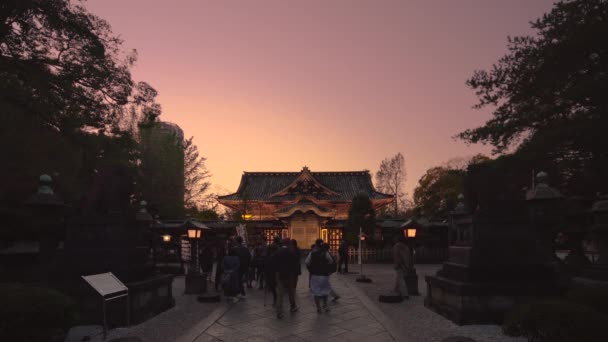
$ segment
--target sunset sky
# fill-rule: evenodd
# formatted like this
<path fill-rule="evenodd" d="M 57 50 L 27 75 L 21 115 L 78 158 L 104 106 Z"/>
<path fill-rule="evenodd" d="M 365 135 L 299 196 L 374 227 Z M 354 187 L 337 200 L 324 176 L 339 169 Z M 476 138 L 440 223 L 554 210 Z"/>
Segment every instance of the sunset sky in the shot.
<path fill-rule="evenodd" d="M 486 69 L 506 52 L 506 37 L 531 33 L 529 22 L 551 9 L 553 0 L 489 0 L 313 1 L 89 0 L 84 4 L 91 12 L 107 20 L 115 33 L 125 39 L 124 48 L 138 50 L 139 60 L 133 71 L 135 80 L 149 82 L 159 93 L 158 101 L 163 107 L 162 120 L 179 124 L 187 137 L 192 136 L 213 175 L 211 182 L 227 193 L 235 192 L 243 171 L 298 171 L 305 165 L 313 171 L 377 170 L 381 160 L 401 152 L 405 157 L 407 173 L 406 189 L 410 197 L 419 179 L 427 169 L 455 157 L 470 156 L 479 152 L 489 153 L 489 147 L 467 145 L 451 137 L 462 130 L 480 125 L 490 118 L 490 111 L 470 108 L 477 102 L 474 93 L 464 85 L 475 69 Z"/>

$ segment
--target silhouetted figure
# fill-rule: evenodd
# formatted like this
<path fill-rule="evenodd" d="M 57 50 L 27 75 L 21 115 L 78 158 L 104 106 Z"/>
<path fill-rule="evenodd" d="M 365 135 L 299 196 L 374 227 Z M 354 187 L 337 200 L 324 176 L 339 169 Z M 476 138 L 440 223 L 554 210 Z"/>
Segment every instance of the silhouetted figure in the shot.
<path fill-rule="evenodd" d="M 238 301 L 236 297 L 240 292 L 242 288 L 242 284 L 240 275 L 239 271 L 240 265 L 240 261 L 235 249 L 230 249 L 229 255 L 223 257 L 223 270 L 222 287 L 227 300 L 231 300 Z"/>
<path fill-rule="evenodd" d="M 409 265 L 409 247 L 405 244 L 405 240 L 403 236 L 399 236 L 399 237 L 392 250 L 394 267 L 395 271 L 395 279 L 394 292 L 400 295 L 404 298 L 409 298 L 407 287 L 405 281 L 405 277 L 407 273 Z"/>
<path fill-rule="evenodd" d="M 256 271 L 256 279 L 259 289 L 264 289 L 265 273 L 265 261 L 267 257 L 268 249 L 266 245 L 262 243 L 258 243 L 258 244 L 254 252 L 255 254 L 253 261 L 254 266 Z"/>
<path fill-rule="evenodd" d="M 342 239 L 340 245 L 338 249 L 339 259 L 338 272 L 340 273 L 345 272 L 343 273 L 348 273 L 348 265 L 349 261 L 348 250 L 348 245 L 345 239 Z M 341 267 L 343 266 L 344 268 Z"/>
<path fill-rule="evenodd" d="M 266 288 L 273 296 L 273 306 L 276 306 L 277 295 L 276 290 L 276 274 L 275 255 L 278 251 L 281 243 L 280 237 L 276 236 L 272 244 L 268 246 L 267 252 L 267 256 L 265 259 L 264 269 L 265 267 Z"/>
<path fill-rule="evenodd" d="M 277 299 L 276 303 L 277 317 L 280 319 L 284 317 L 282 304 L 284 294 L 287 293 L 290 304 L 290 312 L 294 312 L 299 311 L 295 301 L 295 287 L 296 285 L 299 262 L 296 252 L 295 252 L 290 239 L 286 238 L 282 242 L 281 246 L 274 256 L 276 268 L 276 277 Z"/>
<path fill-rule="evenodd" d="M 251 255 L 247 247 L 243 245 L 243 239 L 241 236 L 237 236 L 235 240 L 236 240 L 236 246 L 233 247 L 231 251 L 235 255 L 239 258 L 239 267 L 240 291 L 240 296 L 246 296 L 244 284 L 247 280 L 247 276 L 251 259 Z"/>

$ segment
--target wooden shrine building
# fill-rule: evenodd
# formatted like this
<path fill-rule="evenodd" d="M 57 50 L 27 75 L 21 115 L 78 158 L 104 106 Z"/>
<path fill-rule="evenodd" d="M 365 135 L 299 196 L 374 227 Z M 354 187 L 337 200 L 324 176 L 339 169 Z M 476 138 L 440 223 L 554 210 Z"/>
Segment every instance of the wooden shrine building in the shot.
<path fill-rule="evenodd" d="M 307 250 L 317 238 L 323 238 L 333 249 L 337 248 L 342 237 L 342 233 L 353 198 L 360 193 L 367 194 L 376 210 L 393 201 L 393 196 L 381 193 L 374 189 L 369 171 L 343 172 L 312 172 L 305 166 L 300 172 L 244 172 L 238 189 L 235 193 L 217 198 L 220 203 L 230 208 L 240 211 L 247 222 L 248 229 L 270 241 L 273 236 L 289 237 L 297 240 L 300 247 Z"/>

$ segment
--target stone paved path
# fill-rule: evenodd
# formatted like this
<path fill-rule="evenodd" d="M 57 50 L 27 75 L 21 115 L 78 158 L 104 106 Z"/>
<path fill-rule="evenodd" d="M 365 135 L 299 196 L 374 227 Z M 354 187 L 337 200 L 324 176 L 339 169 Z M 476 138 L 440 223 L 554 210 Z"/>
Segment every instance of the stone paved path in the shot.
<path fill-rule="evenodd" d="M 484 325 L 472 325 L 458 326 L 442 316 L 425 307 L 423 302 L 427 289 L 425 279 L 425 275 L 434 275 L 441 265 L 416 265 L 417 272 L 419 277 L 419 286 L 420 296 L 413 296 L 407 301 L 398 304 L 378 303 L 379 294 L 386 294 L 394 285 L 394 271 L 391 264 L 373 264 L 365 266 L 364 271 L 374 282 L 367 284 L 355 282 L 356 273 L 338 276 L 344 281 L 359 289 L 361 293 L 376 305 L 392 323 L 390 332 L 399 336 L 399 341 L 434 342 L 438 342 L 450 336 L 465 336 L 473 339 L 477 342 L 525 342 L 526 338 L 515 338 L 504 335 L 500 326 L 488 324 Z M 359 267 L 354 266 L 350 271 L 358 271 Z"/>
<path fill-rule="evenodd" d="M 267 295 L 267 304 L 264 308 L 264 290 L 250 289 L 246 299 L 234 304 L 224 304 L 198 325 L 182 335 L 177 341 L 182 342 L 227 341 L 389 341 L 401 340 L 390 333 L 391 328 L 386 326 L 386 320 L 372 302 L 363 296 L 340 276 L 332 276 L 332 285 L 341 297 L 337 303 L 330 305 L 331 312 L 318 315 L 308 288 L 308 274 L 304 273 L 299 279 L 297 291 L 297 300 L 300 310 L 294 314 L 286 313 L 285 318 L 278 320 L 271 304 L 271 294 Z"/>

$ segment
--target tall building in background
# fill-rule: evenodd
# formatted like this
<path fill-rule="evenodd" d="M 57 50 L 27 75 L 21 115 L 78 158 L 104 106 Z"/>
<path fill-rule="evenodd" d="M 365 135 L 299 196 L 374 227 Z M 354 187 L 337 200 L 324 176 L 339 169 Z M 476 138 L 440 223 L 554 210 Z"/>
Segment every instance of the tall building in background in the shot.
<path fill-rule="evenodd" d="M 140 179 L 143 198 L 149 203 L 151 212 L 158 215 L 164 219 L 181 218 L 184 214 L 184 152 L 183 148 L 184 136 L 182 129 L 176 124 L 160 121 L 140 126 L 141 160 L 141 175 Z"/>

